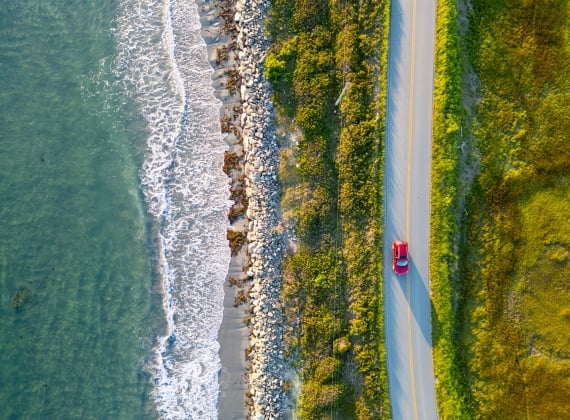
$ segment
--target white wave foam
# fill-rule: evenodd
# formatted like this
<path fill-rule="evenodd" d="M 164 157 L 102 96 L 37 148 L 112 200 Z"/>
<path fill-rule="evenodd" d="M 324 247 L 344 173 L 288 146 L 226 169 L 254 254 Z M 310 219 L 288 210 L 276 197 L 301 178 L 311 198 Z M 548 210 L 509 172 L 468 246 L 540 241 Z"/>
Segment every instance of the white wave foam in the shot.
<path fill-rule="evenodd" d="M 219 124 L 220 101 L 214 97 L 211 78 L 212 70 L 208 62 L 205 43 L 201 37 L 199 15 L 194 1 L 158 0 L 124 0 L 116 23 L 117 55 L 117 69 L 125 82 L 125 90 L 135 97 L 148 124 L 148 153 L 141 172 L 141 180 L 149 210 L 160 224 L 161 266 L 169 331 L 167 336 L 160 338 L 154 368 L 155 398 L 160 416 L 170 419 L 200 419 L 215 418 L 218 392 L 219 346 L 216 339 L 223 312 L 223 284 L 231 255 L 226 240 L 229 187 L 227 178 L 221 170 L 225 146 Z"/>

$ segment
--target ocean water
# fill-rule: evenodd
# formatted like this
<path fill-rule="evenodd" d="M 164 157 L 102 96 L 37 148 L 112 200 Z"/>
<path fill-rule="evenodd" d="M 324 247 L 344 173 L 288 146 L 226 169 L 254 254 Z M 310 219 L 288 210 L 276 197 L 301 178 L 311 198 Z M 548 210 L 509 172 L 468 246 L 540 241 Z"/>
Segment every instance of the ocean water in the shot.
<path fill-rule="evenodd" d="M 220 364 L 216 337 L 222 316 L 223 284 L 230 256 L 225 238 L 228 183 L 221 169 L 225 147 L 219 126 L 219 102 L 214 97 L 196 6 L 191 1 L 105 0 L 78 3 L 70 0 L 0 0 L 0 418 L 26 419 L 179 418 L 215 418 Z"/>

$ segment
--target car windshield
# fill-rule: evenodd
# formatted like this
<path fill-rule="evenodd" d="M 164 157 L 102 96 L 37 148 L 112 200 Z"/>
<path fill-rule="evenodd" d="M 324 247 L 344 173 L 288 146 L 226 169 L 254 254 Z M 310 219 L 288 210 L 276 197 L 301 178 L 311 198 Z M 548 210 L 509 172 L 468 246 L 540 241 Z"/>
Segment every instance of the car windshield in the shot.
<path fill-rule="evenodd" d="M 401 267 L 404 267 L 408 265 L 408 260 L 406 258 L 402 258 L 397 261 L 397 265 Z"/>

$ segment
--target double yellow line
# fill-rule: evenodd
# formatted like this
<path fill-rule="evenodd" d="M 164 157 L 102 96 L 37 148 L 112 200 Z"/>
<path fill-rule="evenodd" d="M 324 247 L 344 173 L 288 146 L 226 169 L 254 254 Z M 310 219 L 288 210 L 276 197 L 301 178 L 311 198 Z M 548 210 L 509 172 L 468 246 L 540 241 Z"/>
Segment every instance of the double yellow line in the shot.
<path fill-rule="evenodd" d="M 411 53 L 410 76 L 409 113 L 407 144 L 408 149 L 407 160 L 407 176 L 406 209 L 406 240 L 409 244 L 410 226 L 410 213 L 411 191 L 411 167 L 413 124 L 414 79 L 415 61 L 416 21 L 416 0 L 413 0 L 412 7 L 412 34 Z M 409 271 L 406 277 L 408 307 L 407 311 L 408 323 L 409 366 L 410 370 L 410 376 L 413 407 L 414 419 L 419 419 L 417 402 L 414 367 L 413 352 L 412 325 L 411 294 L 411 282 Z"/>

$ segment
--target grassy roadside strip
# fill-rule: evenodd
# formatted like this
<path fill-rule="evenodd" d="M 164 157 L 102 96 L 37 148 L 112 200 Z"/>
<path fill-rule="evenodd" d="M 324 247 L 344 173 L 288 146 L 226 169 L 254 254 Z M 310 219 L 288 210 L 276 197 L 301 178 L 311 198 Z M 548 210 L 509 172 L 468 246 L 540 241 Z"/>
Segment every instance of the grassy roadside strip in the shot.
<path fill-rule="evenodd" d="M 273 0 L 268 27 L 274 45 L 265 62 L 265 70 L 274 88 L 276 104 L 282 119 L 295 122 L 301 132 L 297 146 L 282 155 L 280 178 L 283 186 L 283 208 L 294 220 L 296 233 L 299 239 L 297 252 L 285 261 L 283 295 L 285 311 L 289 323 L 286 344 L 301 376 L 301 386 L 296 416 L 305 419 L 338 418 L 386 418 L 390 416 L 384 346 L 381 271 L 381 244 L 383 203 L 382 182 L 383 144 L 389 2 L 384 0 L 333 2 L 310 1 L 295 3 L 285 0 Z M 339 110 L 333 105 L 346 81 L 351 81 Z"/>
<path fill-rule="evenodd" d="M 458 326 L 453 302 L 456 298 L 454 290 L 454 279 L 456 275 L 457 255 L 456 247 L 459 229 L 457 210 L 459 147 L 460 143 L 462 71 L 456 0 L 439 0 L 437 14 L 435 68 L 433 119 L 431 216 L 430 269 L 432 316 L 432 330 L 434 369 L 436 380 L 436 393 L 440 418 L 472 418 L 466 402 L 462 372 L 458 351 L 454 341 Z"/>
<path fill-rule="evenodd" d="M 349 5 L 348 14 L 354 17 L 355 26 L 359 29 L 357 36 L 346 36 L 339 43 L 346 44 L 350 54 L 350 71 L 348 75 L 349 87 L 341 105 L 342 123 L 337 157 L 340 191 L 339 199 L 344 242 L 343 254 L 346 265 L 347 284 L 350 298 L 350 337 L 353 344 L 358 373 L 362 375 L 364 386 L 360 395 L 356 395 L 356 416 L 363 419 L 378 418 L 388 418 L 390 414 L 384 340 L 382 278 L 383 161 L 386 96 L 387 47 L 389 28 L 389 2 L 372 1 L 367 3 Z"/>
<path fill-rule="evenodd" d="M 387 91 L 388 82 L 387 78 L 389 43 L 390 19 L 390 8 L 391 2 L 385 1 L 382 18 L 382 31 L 378 34 L 381 40 L 380 53 L 380 70 L 378 83 L 379 89 L 377 98 L 378 116 L 377 127 L 378 133 L 383 143 L 378 145 L 379 152 L 377 156 L 375 181 L 378 186 L 376 200 L 376 227 L 375 231 L 376 243 L 382 244 L 383 240 L 384 228 L 383 224 L 384 216 L 384 144 L 386 123 Z M 383 246 L 375 246 L 378 286 L 378 333 L 379 337 L 378 344 L 378 355 L 381 368 L 380 373 L 381 384 L 383 391 L 379 398 L 383 403 L 384 418 L 391 418 L 391 409 L 390 405 L 385 343 L 383 279 Z"/>

